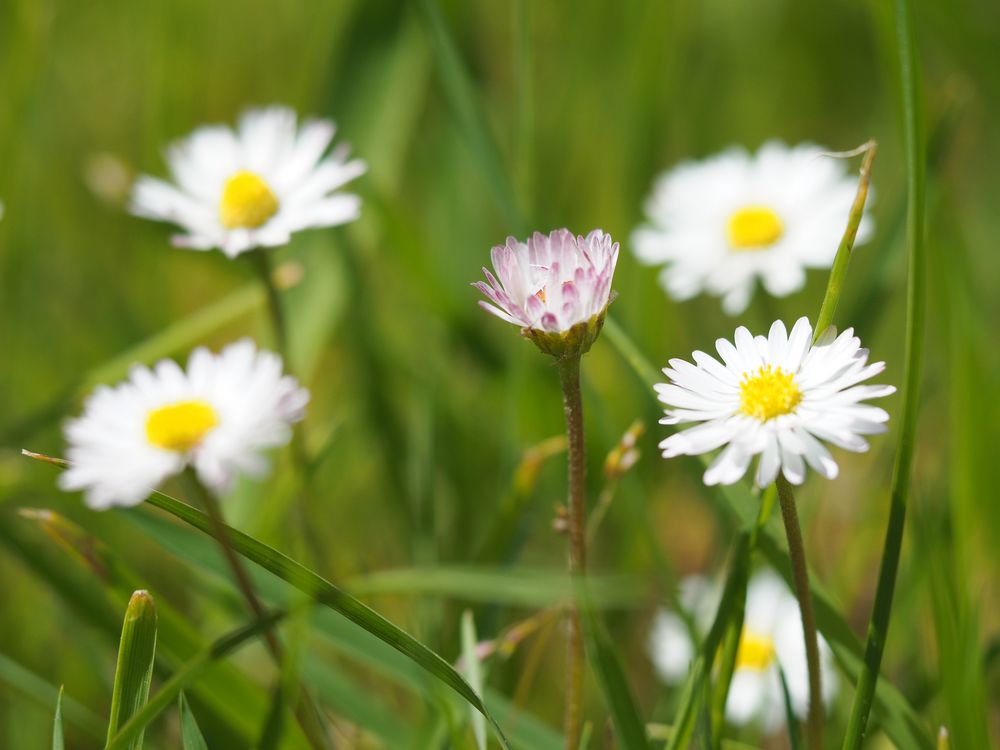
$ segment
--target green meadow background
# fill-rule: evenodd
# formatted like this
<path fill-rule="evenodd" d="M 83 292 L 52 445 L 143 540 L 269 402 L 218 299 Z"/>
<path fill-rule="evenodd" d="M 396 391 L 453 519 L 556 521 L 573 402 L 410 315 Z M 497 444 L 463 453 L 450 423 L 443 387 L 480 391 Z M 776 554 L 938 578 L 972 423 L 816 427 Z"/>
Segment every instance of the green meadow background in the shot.
<path fill-rule="evenodd" d="M 630 234 L 655 175 L 679 161 L 774 138 L 847 150 L 873 137 L 880 143 L 873 171 L 875 234 L 853 257 L 836 322 L 853 327 L 887 369 L 882 382 L 903 383 L 905 170 L 891 3 L 879 1 L 465 2 L 255 2 L 3 0 L 0 8 L 0 449 L 0 748 L 50 747 L 56 688 L 64 684 L 67 748 L 102 746 L 122 616 L 131 588 L 147 588 L 158 602 L 161 630 L 154 693 L 189 653 L 247 621 L 245 611 L 210 541 L 147 509 L 96 513 L 55 487 L 56 469 L 20 457 L 21 447 L 61 455 L 60 425 L 95 383 L 121 378 L 125 366 L 249 336 L 274 345 L 263 295 L 247 260 L 171 248 L 168 227 L 131 217 L 122 208 L 130 179 L 139 172 L 164 174 L 163 147 L 202 123 L 232 121 L 245 106 L 279 103 L 338 121 L 338 133 L 371 167 L 352 187 L 364 197 L 363 217 L 351 226 L 302 233 L 274 255 L 303 278 L 286 292 L 293 369 L 313 392 L 304 438 L 316 461 L 309 494 L 300 502 L 285 453 L 269 482 L 241 484 L 223 508 L 231 524 L 312 566 L 454 662 L 460 654 L 460 615 L 470 609 L 483 639 L 564 598 L 564 542 L 550 526 L 565 487 L 565 456 L 546 441 L 564 430 L 557 372 L 515 329 L 481 312 L 471 287 L 494 244 L 537 228 L 606 229 L 622 244 L 611 314 L 654 364 L 707 347 L 741 322 L 757 329 L 817 312 L 827 277 L 816 270 L 803 291 L 777 301 L 759 295 L 738 322 L 723 315 L 713 297 L 674 304 L 631 254 Z M 1000 741 L 1000 336 L 1000 138 L 1000 5 L 982 0 L 914 2 L 928 146 L 926 348 L 913 484 L 884 673 L 918 713 L 929 737 L 944 723 L 959 750 L 978 750 Z M 670 723 L 679 692 L 657 682 L 646 651 L 650 621 L 680 576 L 720 570 L 740 526 L 729 505 L 701 485 L 697 460 L 660 460 L 656 445 L 663 435 L 653 394 L 604 335 L 583 362 L 591 500 L 601 491 L 603 458 L 636 418 L 645 423 L 640 462 L 623 480 L 591 552 L 591 570 L 605 582 L 601 611 L 646 720 Z M 330 611 L 282 625 L 282 633 L 344 748 L 474 748 L 466 705 L 432 678 Z M 889 482 L 902 401 L 898 394 L 885 401 L 894 421 L 866 455 L 836 453 L 842 476 L 831 483 L 812 475 L 797 497 L 813 572 L 859 638 L 868 624 L 886 523 Z M 520 749 L 559 747 L 564 649 L 561 630 L 548 624 L 488 666 L 486 699 Z M 279 676 L 257 641 L 213 668 L 186 694 L 211 748 L 256 747 Z M 180 748 L 178 715 L 172 706 L 148 729 L 147 748 Z M 77 545 L 70 551 L 22 508 L 51 508 Z M 845 678 L 829 722 L 829 744 L 839 744 L 853 694 Z M 587 683 L 586 712 L 602 745 L 607 711 L 595 683 Z M 258 585 L 271 601 L 294 601 L 288 589 L 262 573 Z M 889 747 L 876 710 L 868 747 Z M 274 746 L 304 747 L 293 725 Z M 761 747 L 753 729 L 729 734 Z"/>

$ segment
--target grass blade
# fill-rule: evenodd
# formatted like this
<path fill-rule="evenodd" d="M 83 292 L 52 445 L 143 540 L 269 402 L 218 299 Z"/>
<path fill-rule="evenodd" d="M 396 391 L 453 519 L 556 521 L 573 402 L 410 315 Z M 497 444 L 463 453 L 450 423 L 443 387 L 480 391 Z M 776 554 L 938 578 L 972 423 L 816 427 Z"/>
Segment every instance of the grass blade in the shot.
<path fill-rule="evenodd" d="M 181 691 L 178 702 L 178 707 L 180 718 L 182 745 L 183 750 L 208 750 L 207 744 L 202 734 L 194 716 L 189 706 L 183 691 Z"/>
<path fill-rule="evenodd" d="M 157 630 L 157 618 L 155 604 L 147 591 L 135 591 L 127 607 L 121 635 L 108 729 L 108 744 L 128 720 L 146 703 L 148 698 L 155 654 Z M 143 732 L 138 731 L 127 746 L 129 750 L 141 750 L 143 742 Z"/>
<path fill-rule="evenodd" d="M 477 639 L 475 625 L 471 611 L 467 610 L 463 613 L 461 626 L 462 640 L 462 656 L 468 681 L 470 685 L 477 695 L 482 695 L 483 685 L 483 678 L 480 660 L 477 651 Z M 484 717 L 470 706 L 472 727 L 478 750 L 487 750 L 486 731 Z"/>
<path fill-rule="evenodd" d="M 452 667 L 437 654 L 370 608 L 317 574 L 276 550 L 237 530 L 227 527 L 234 548 L 238 553 L 282 579 L 309 596 L 316 602 L 334 610 L 414 661 L 435 677 L 454 690 L 488 719 L 505 747 L 509 748 L 509 744 L 500 727 L 485 705 L 468 684 Z M 155 493 L 146 501 L 207 534 L 211 534 L 211 525 L 207 516 L 194 508 L 162 493 Z"/>
<path fill-rule="evenodd" d="M 50 707 L 55 700 L 59 703 L 61 716 L 72 725 L 80 729 L 96 741 L 103 739 L 105 727 L 103 718 L 98 716 L 71 698 L 63 696 L 63 689 L 56 687 L 25 667 L 0 653 L 0 684 L 46 708 Z"/>
<path fill-rule="evenodd" d="M 63 694 L 64 690 L 62 685 L 59 690 L 54 717 L 53 726 L 53 731 L 52 750 L 64 750 L 65 745 L 64 740 L 62 712 L 62 708 Z"/>
<path fill-rule="evenodd" d="M 858 750 L 861 745 L 875 694 L 888 628 L 905 524 L 906 506 L 909 493 L 918 414 L 924 333 L 924 311 L 925 151 L 920 96 L 919 65 L 913 30 L 913 12 L 909 0 L 895 0 L 895 13 L 902 99 L 907 181 L 907 230 L 908 260 L 903 410 L 890 492 L 890 511 L 875 598 L 861 670 L 843 747 L 847 750 Z"/>
<path fill-rule="evenodd" d="M 589 599 L 585 581 L 581 580 L 577 586 L 577 602 L 584 629 L 589 663 L 600 686 L 613 721 L 621 747 L 627 750 L 644 750 L 649 747 L 645 727 L 622 666 L 621 661 Z"/>

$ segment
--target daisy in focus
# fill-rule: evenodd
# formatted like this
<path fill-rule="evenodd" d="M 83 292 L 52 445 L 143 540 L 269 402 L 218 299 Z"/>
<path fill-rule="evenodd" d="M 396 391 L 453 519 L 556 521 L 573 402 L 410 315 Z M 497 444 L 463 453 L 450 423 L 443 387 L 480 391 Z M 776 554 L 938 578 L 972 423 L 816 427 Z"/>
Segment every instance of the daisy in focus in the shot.
<path fill-rule="evenodd" d="M 754 576 L 748 584 L 744 624 L 725 710 L 727 720 L 735 725 L 743 726 L 757 721 L 769 735 L 784 727 L 786 716 L 780 674 L 784 673 L 793 712 L 802 719 L 807 715 L 809 702 L 808 673 L 800 613 L 797 601 L 781 579 L 771 572 L 763 572 Z M 685 622 L 676 613 L 661 611 L 656 617 L 650 639 L 650 655 L 661 678 L 669 684 L 680 684 L 685 679 L 697 650 Z M 696 630 L 702 635 L 708 632 L 721 596 L 721 587 L 699 576 L 681 581 L 680 603 L 692 616 Z M 829 705 L 837 691 L 837 676 L 833 666 L 833 655 L 827 643 L 820 636 L 819 643 L 824 704 Z"/>
<path fill-rule="evenodd" d="M 860 402 L 894 393 L 893 385 L 859 385 L 884 370 L 884 362 L 868 363 L 868 352 L 849 328 L 838 336 L 833 328 L 827 330 L 816 344 L 812 344 L 813 328 L 805 317 L 798 319 L 789 335 L 782 321 L 773 322 L 767 337 L 753 335 L 743 326 L 735 331 L 735 343 L 719 338 L 715 345 L 722 362 L 699 350 L 693 353 L 694 364 L 674 358 L 663 371 L 671 382 L 654 385 L 660 401 L 668 405 L 660 424 L 702 423 L 669 436 L 659 444 L 665 459 L 680 455 L 698 455 L 723 448 L 704 474 L 706 485 L 731 484 L 743 477 L 753 457 L 759 455 L 755 483 L 762 488 L 775 480 L 779 471 L 794 485 L 804 482 L 807 464 L 827 479 L 836 478 L 839 468 L 822 440 L 851 451 L 864 452 L 870 447 L 862 436 L 885 432 L 889 415 L 883 409 Z"/>
<path fill-rule="evenodd" d="M 558 357 L 570 352 L 583 354 L 588 350 L 601 329 L 608 306 L 612 300 L 611 286 L 620 246 L 601 230 L 594 230 L 585 237 L 573 235 L 568 229 L 558 229 L 546 235 L 536 232 L 525 243 L 509 237 L 505 245 L 493 247 L 491 257 L 496 276 L 489 269 L 483 269 L 488 282 L 480 281 L 473 285 L 488 299 L 479 303 L 485 310 L 510 323 L 520 326 L 523 334 L 548 353 Z"/>
<path fill-rule="evenodd" d="M 352 221 L 360 215 L 360 197 L 336 191 L 366 171 L 366 163 L 357 159 L 349 160 L 347 147 L 341 146 L 326 154 L 335 132 L 335 124 L 326 120 L 306 120 L 299 128 L 295 112 L 282 106 L 245 111 L 235 130 L 222 125 L 203 126 L 169 148 L 166 157 L 173 183 L 143 175 L 134 183 L 130 210 L 138 216 L 177 224 L 184 232 L 172 238 L 175 245 L 201 251 L 218 247 L 230 258 L 257 247 L 281 246 L 289 242 L 292 233 L 309 228 L 334 226 Z"/>
<path fill-rule="evenodd" d="M 153 368 L 134 366 L 127 380 L 113 387 L 100 386 L 85 402 L 83 415 L 68 422 L 65 429 L 70 467 L 59 476 L 60 488 L 69 491 L 84 490 L 87 504 L 95 509 L 139 504 L 166 479 L 191 466 L 204 485 L 216 492 L 226 491 L 239 474 L 261 476 L 269 469 L 263 451 L 286 444 L 291 436 L 291 424 L 302 419 L 310 394 L 293 377 L 283 374 L 281 357 L 269 352 L 258 351 L 252 340 L 244 339 L 214 354 L 201 347 L 192 353 L 185 371 L 172 360 L 162 360 Z"/>
<path fill-rule="evenodd" d="M 683 163 L 659 177 L 645 207 L 648 223 L 636 230 L 632 238 L 635 254 L 642 263 L 664 266 L 660 276 L 661 285 L 676 300 L 686 300 L 703 291 L 722 298 L 723 310 L 734 316 L 748 307 L 758 278 L 771 296 L 783 297 L 803 287 L 806 268 L 830 268 L 857 189 L 856 180 L 847 174 L 843 161 L 825 156 L 821 148 L 806 143 L 791 148 L 774 141 L 764 144 L 754 156 L 742 148 L 733 148 L 703 161 Z M 864 217 L 855 242 L 864 242 L 871 233 L 871 219 Z"/>

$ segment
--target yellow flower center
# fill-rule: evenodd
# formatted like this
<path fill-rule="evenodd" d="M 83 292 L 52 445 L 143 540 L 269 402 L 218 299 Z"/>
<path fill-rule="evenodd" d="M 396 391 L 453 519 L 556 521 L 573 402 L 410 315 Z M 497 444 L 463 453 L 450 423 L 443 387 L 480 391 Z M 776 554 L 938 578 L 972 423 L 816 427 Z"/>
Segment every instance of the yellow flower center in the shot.
<path fill-rule="evenodd" d="M 150 412 L 146 422 L 146 437 L 152 445 L 170 451 L 185 452 L 197 447 L 207 434 L 219 424 L 218 414 L 213 407 L 204 401 L 193 400 L 179 402 L 160 407 Z"/>
<path fill-rule="evenodd" d="M 262 226 L 278 211 L 279 202 L 265 181 L 257 174 L 244 170 L 236 173 L 226 181 L 220 203 L 219 214 L 221 223 L 228 229 L 243 228 L 256 228 Z"/>
<path fill-rule="evenodd" d="M 745 669 L 762 672 L 769 668 L 774 662 L 776 657 L 775 645 L 771 637 L 754 633 L 745 628 L 742 632 L 736 658 L 735 670 Z"/>
<path fill-rule="evenodd" d="M 793 412 L 802 399 L 802 395 L 795 383 L 793 374 L 786 372 L 780 367 L 774 368 L 770 364 L 760 368 L 753 376 L 745 375 L 740 385 L 740 412 L 764 421 Z"/>
<path fill-rule="evenodd" d="M 760 249 L 774 244 L 783 235 L 783 224 L 780 218 L 772 209 L 762 206 L 749 205 L 739 209 L 730 216 L 727 227 L 728 242 L 733 250 L 751 250 Z"/>

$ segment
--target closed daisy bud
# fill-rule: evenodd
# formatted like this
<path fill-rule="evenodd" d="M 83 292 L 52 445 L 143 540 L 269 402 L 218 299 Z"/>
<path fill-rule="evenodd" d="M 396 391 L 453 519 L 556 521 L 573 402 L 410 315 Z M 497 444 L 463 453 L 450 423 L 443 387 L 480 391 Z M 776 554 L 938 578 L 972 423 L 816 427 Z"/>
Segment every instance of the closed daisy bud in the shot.
<path fill-rule="evenodd" d="M 768 293 L 779 298 L 800 289 L 805 282 L 805 268 L 830 268 L 857 189 L 856 181 L 847 174 L 843 161 L 823 156 L 823 149 L 807 143 L 790 148 L 779 142 L 768 142 L 754 155 L 737 147 L 700 162 L 687 162 L 660 176 L 646 205 L 648 223 L 636 230 L 633 237 L 634 254 L 644 263 L 664 266 L 660 279 L 667 293 L 682 301 L 703 292 L 722 297 L 723 309 L 732 316 L 747 308 L 758 278 Z M 856 242 L 865 242 L 872 225 L 866 218 L 861 224 Z"/>
<path fill-rule="evenodd" d="M 356 219 L 360 212 L 360 197 L 336 191 L 366 171 L 363 160 L 348 160 L 348 150 L 341 146 L 324 156 L 335 132 L 335 124 L 326 120 L 308 120 L 298 127 L 295 112 L 281 106 L 245 111 L 236 130 L 220 125 L 204 126 L 169 148 L 166 158 L 174 183 L 143 176 L 133 187 L 131 210 L 136 215 L 177 224 L 185 231 L 172 239 L 177 246 L 200 250 L 219 248 L 230 258 L 257 247 L 279 246 L 288 243 L 293 233 L 303 229 L 339 225 Z"/>
<path fill-rule="evenodd" d="M 869 449 L 863 436 L 885 432 L 889 415 L 881 408 L 861 403 L 867 399 L 886 396 L 896 391 L 892 385 L 858 385 L 885 370 L 884 362 L 868 363 L 868 353 L 850 328 L 837 336 L 831 328 L 814 346 L 812 327 L 804 316 L 797 321 L 789 335 L 781 320 L 771 326 L 768 337 L 752 335 L 744 326 L 736 329 L 735 344 L 721 338 L 715 343 L 722 362 L 699 350 L 693 353 L 694 364 L 673 358 L 664 372 L 672 382 L 655 385 L 659 400 L 669 406 L 660 424 L 702 423 L 665 439 L 659 444 L 665 458 L 681 455 L 698 455 L 723 448 L 704 474 L 705 484 L 731 484 L 743 477 L 753 457 L 760 455 L 755 482 L 762 487 L 774 481 L 779 471 L 794 485 L 804 482 L 806 464 L 828 479 L 837 477 L 838 466 L 821 440 L 858 453 Z"/>
<path fill-rule="evenodd" d="M 309 396 L 294 377 L 283 374 L 281 358 L 274 353 L 258 351 L 254 343 L 246 339 L 230 345 L 216 355 L 201 347 L 191 353 L 186 371 L 170 359 L 161 361 L 153 368 L 134 366 L 127 380 L 113 387 L 100 386 L 86 401 L 83 416 L 68 422 L 65 428 L 70 466 L 58 479 L 63 490 L 84 490 L 88 506 L 96 509 L 139 504 L 165 480 L 191 465 L 203 484 L 217 492 L 226 491 L 238 475 L 262 476 L 269 466 L 262 452 L 289 442 L 292 424 L 302 419 Z"/>
<path fill-rule="evenodd" d="M 484 268 L 487 282 L 480 281 L 473 284 L 490 301 L 479 301 L 483 308 L 500 318 L 521 327 L 522 335 L 532 340 L 542 351 L 558 358 L 583 354 L 590 348 L 602 329 L 608 306 L 613 298 L 611 285 L 620 247 L 602 230 L 594 230 L 585 237 L 573 235 L 569 230 L 561 229 L 546 235 L 536 232 L 524 243 L 510 236 L 505 245 L 494 247 L 491 256 L 496 275 Z"/>

